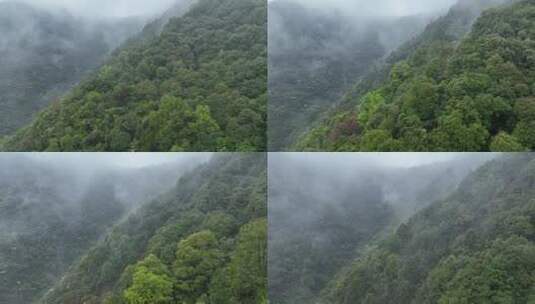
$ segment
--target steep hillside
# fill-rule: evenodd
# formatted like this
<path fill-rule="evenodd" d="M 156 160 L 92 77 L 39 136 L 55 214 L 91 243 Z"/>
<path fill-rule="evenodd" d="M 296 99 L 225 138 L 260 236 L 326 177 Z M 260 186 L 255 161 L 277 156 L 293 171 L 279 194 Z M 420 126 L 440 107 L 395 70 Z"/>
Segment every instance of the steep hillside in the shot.
<path fill-rule="evenodd" d="M 422 16 L 416 16 L 397 18 L 358 16 L 345 16 L 343 12 L 313 9 L 291 0 L 277 0 L 269 3 L 269 97 L 269 121 L 268 138 L 270 151 L 279 151 L 287 149 L 308 127 L 322 117 L 322 113 L 337 105 L 343 92 L 368 71 L 373 64 L 395 48 L 422 31 L 427 19 Z"/>
<path fill-rule="evenodd" d="M 217 156 L 208 164 L 181 178 L 175 189 L 160 198 L 148 203 L 117 226 L 68 271 L 61 281 L 43 297 L 41 303 L 211 303 L 266 303 L 267 276 L 266 271 L 267 250 L 266 193 L 266 154 L 237 155 L 231 154 Z"/>
<path fill-rule="evenodd" d="M 411 218 L 406 224 L 402 224 L 394 234 L 368 249 L 366 253 L 343 271 L 325 293 L 323 303 L 424 303 L 533 303 L 535 299 L 535 196 L 535 160 L 532 154 L 510 154 L 488 163 L 464 180 L 458 190 L 446 199 L 434 203 Z"/>
<path fill-rule="evenodd" d="M 152 24 L 152 30 L 125 45 L 96 73 L 84 81 L 61 100 L 53 104 L 40 114 L 35 121 L 6 140 L 4 150 L 57 151 L 207 151 L 266 150 L 266 38 L 266 2 L 259 0 L 198 0 L 183 17 L 171 18 L 160 32 L 158 21 Z"/>
<path fill-rule="evenodd" d="M 62 13 L 51 13 L 20 2 L 1 1 L 0 6 L 0 136 L 10 134 L 29 123 L 37 113 L 66 91 L 92 70 L 98 67 L 116 46 L 142 28 L 141 20 L 135 19 L 99 20 L 85 20 Z"/>
<path fill-rule="evenodd" d="M 485 161 L 486 157 L 480 155 L 466 156 L 442 163 L 408 168 L 389 168 L 367 162 L 360 162 L 358 156 L 310 156 L 274 156 L 270 158 L 269 173 L 269 288 L 270 302 L 275 304 L 298 303 L 317 303 L 322 290 L 326 288 L 338 272 L 361 252 L 363 248 L 390 231 L 417 211 L 428 206 L 430 201 L 447 197 L 457 186 L 462 179 Z"/>
<path fill-rule="evenodd" d="M 128 212 L 147 199 L 152 198 L 172 188 L 181 171 L 171 164 L 166 168 L 129 169 L 105 168 L 95 165 L 90 169 L 79 171 L 61 166 L 55 166 L 45 162 L 23 156 L 2 155 L 0 162 L 0 303 L 19 304 L 31 303 L 58 281 L 71 264 L 87 251 L 108 229 Z"/>
<path fill-rule="evenodd" d="M 449 14 L 432 23 L 421 36 L 394 53 L 386 69 L 370 75 L 349 94 L 345 105 L 319 126 L 307 134 L 298 145 L 298 149 L 306 149 L 372 151 L 512 151 L 532 150 L 535 146 L 531 130 L 534 74 L 534 25 L 535 4 L 532 0 L 516 1 L 466 1 L 460 2 L 450 10 Z M 480 11 L 497 3 L 508 3 L 484 11 L 472 27 L 473 21 Z"/>

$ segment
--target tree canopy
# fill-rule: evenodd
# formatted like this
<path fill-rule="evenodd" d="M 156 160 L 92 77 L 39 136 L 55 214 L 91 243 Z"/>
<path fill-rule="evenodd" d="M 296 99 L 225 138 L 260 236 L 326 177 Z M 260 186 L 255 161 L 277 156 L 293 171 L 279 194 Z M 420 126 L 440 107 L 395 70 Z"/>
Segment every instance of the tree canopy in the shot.
<path fill-rule="evenodd" d="M 47 108 L 30 124 L 5 141 L 4 149 L 20 151 L 264 151 L 266 143 L 267 66 L 266 62 L 267 20 L 267 10 L 265 0 L 199 0 L 185 15 L 170 19 L 159 33 L 151 23 L 142 33 L 119 48 L 108 62 L 64 97 Z"/>
<path fill-rule="evenodd" d="M 533 223 L 535 206 L 533 186 L 535 162 L 531 154 L 512 154 L 500 158 L 485 165 L 462 182 L 458 190 L 445 200 L 437 201 L 411 218 L 408 222 L 400 226 L 396 232 L 376 243 L 369 251 L 358 258 L 339 275 L 325 292 L 325 302 L 330 303 L 394 303 L 398 304 L 409 303 L 531 303 L 535 298 L 535 245 L 534 241 L 535 229 Z"/>
<path fill-rule="evenodd" d="M 394 60 L 387 75 L 379 85 L 370 85 L 365 80 L 356 87 L 360 94 L 348 95 L 347 103 L 352 105 L 350 110 L 341 110 L 303 137 L 297 148 L 307 150 L 396 151 L 523 151 L 535 149 L 535 139 L 532 131 L 533 118 L 530 113 L 534 104 L 535 62 L 534 2 L 525 0 L 485 10 L 472 27 L 465 1 L 461 2 L 451 10 L 449 14 L 432 23 L 420 37 L 407 45 L 392 56 Z M 471 29 L 467 35 L 461 34 Z"/>

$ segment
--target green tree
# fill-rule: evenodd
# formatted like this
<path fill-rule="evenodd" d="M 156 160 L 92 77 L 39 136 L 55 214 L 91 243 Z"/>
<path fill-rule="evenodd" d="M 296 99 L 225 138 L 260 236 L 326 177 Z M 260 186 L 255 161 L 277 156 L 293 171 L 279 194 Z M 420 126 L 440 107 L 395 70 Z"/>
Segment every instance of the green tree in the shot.
<path fill-rule="evenodd" d="M 520 143 L 530 149 L 534 149 L 535 147 L 535 121 L 520 121 L 516 126 L 515 130 L 514 130 L 512 135 L 517 138 Z"/>
<path fill-rule="evenodd" d="M 220 128 L 217 123 L 212 117 L 208 106 L 203 106 L 199 105 L 196 109 L 193 114 L 193 121 L 188 126 L 189 132 L 191 132 L 191 137 L 194 138 L 193 142 L 195 142 L 195 149 L 197 150 L 211 147 L 214 151 L 217 147 L 216 146 L 217 142 L 216 139 L 219 135 Z"/>
<path fill-rule="evenodd" d="M 216 238 L 215 234 L 206 230 L 193 234 L 179 243 L 176 253 L 176 259 L 173 268 L 176 281 L 175 287 L 177 300 L 189 304 L 195 304 L 198 298 L 207 293 L 210 281 L 212 276 L 221 265 L 223 261 L 223 255 L 219 248 L 219 243 Z"/>
<path fill-rule="evenodd" d="M 362 138 L 360 144 L 360 151 L 382 151 L 386 152 L 395 151 L 399 149 L 400 145 L 399 141 L 395 140 L 389 132 L 385 130 L 373 130 L 366 133 Z"/>
<path fill-rule="evenodd" d="M 173 282 L 169 275 L 165 265 L 154 255 L 149 255 L 146 259 L 136 265 L 134 272 L 132 285 L 124 293 L 124 297 L 127 303 L 132 304 L 169 304 L 173 303 Z"/>
<path fill-rule="evenodd" d="M 423 122 L 430 121 L 435 117 L 435 115 L 438 109 L 437 104 L 439 104 L 439 95 L 436 87 L 431 79 L 424 77 L 417 77 L 412 83 L 406 94 L 402 97 L 403 107 L 404 111 L 415 113 Z"/>
<path fill-rule="evenodd" d="M 251 304 L 262 303 L 267 300 L 267 219 L 260 219 L 248 224 L 241 228 L 238 238 L 238 243 L 230 264 L 230 275 L 231 281 L 230 285 L 236 302 L 238 303 Z"/>
<path fill-rule="evenodd" d="M 442 151 L 456 151 L 456 150 L 477 152 L 485 150 L 485 148 L 489 135 L 488 131 L 478 122 L 466 123 L 463 114 L 457 110 L 453 110 L 451 113 L 440 118 L 438 127 L 434 130 L 431 136 L 434 143 L 434 149 Z"/>
<path fill-rule="evenodd" d="M 493 138 L 489 149 L 493 152 L 523 152 L 528 150 L 520 144 L 516 138 L 504 132 L 501 132 Z"/>
<path fill-rule="evenodd" d="M 363 97 L 361 103 L 359 107 L 359 111 L 358 120 L 361 125 L 366 126 L 371 118 L 380 108 L 385 102 L 385 100 L 381 94 L 377 91 L 369 93 Z"/>

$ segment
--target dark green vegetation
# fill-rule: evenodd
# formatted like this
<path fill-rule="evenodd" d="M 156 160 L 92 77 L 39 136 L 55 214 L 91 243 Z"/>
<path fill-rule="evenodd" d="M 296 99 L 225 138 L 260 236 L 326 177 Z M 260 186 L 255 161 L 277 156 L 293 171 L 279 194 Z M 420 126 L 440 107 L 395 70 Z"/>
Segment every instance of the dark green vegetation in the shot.
<path fill-rule="evenodd" d="M 145 31 L 122 47 L 114 55 L 99 71 L 84 81 L 66 96 L 43 111 L 32 124 L 16 133 L 13 137 L 6 139 L 4 149 L 24 151 L 186 151 L 264 151 L 266 143 L 267 66 L 266 62 L 267 20 L 266 0 L 198 0 L 184 16 L 170 19 L 160 32 L 162 20 L 158 20 L 146 27 Z"/>
<path fill-rule="evenodd" d="M 462 182 L 458 190 L 446 199 L 434 203 L 414 216 L 406 223 L 401 225 L 396 232 L 368 249 L 363 255 L 341 273 L 326 292 L 322 303 L 382 303 L 386 304 L 425 303 L 491 303 L 535 303 L 535 156 L 526 154 L 512 154 L 486 164 Z"/>
<path fill-rule="evenodd" d="M 84 254 L 118 220 L 130 210 L 143 202 L 171 189 L 181 172 L 173 163 L 160 168 L 127 169 L 111 167 L 105 168 L 97 163 L 90 165 L 87 157 L 88 166 L 79 165 L 65 166 L 65 159 L 60 159 L 59 163 L 54 164 L 41 160 L 19 155 L 1 155 L 0 160 L 0 303 L 11 304 L 31 304 L 58 280 L 74 261 Z"/>
<path fill-rule="evenodd" d="M 2 1 L 0 5 L 0 136 L 10 134 L 29 123 L 37 113 L 75 84 L 89 72 L 100 65 L 113 48 L 142 27 L 141 20 L 133 19 L 103 20 L 84 20 L 62 13 L 52 13 L 18 2 Z"/>
<path fill-rule="evenodd" d="M 420 32 L 424 28 L 426 17 L 385 18 L 361 16 L 354 18 L 335 11 L 324 11 L 307 7 L 290 0 L 278 0 L 269 3 L 269 118 L 268 138 L 270 151 L 281 151 L 289 148 L 308 127 L 322 117 L 322 114 L 338 104 L 342 94 L 358 79 L 364 75 L 375 63 L 394 48 Z"/>
<path fill-rule="evenodd" d="M 62 280 L 42 298 L 41 303 L 110 303 L 147 304 L 184 303 L 188 304 L 203 303 L 267 303 L 267 253 L 266 154 L 253 154 L 245 155 L 231 154 L 217 156 L 209 163 L 185 175 L 179 180 L 175 189 L 142 207 L 117 226 L 66 273 Z"/>
<path fill-rule="evenodd" d="M 392 54 L 385 67 L 377 72 L 373 72 L 357 85 L 346 97 L 345 103 L 329 118 L 306 135 L 296 147 L 300 150 L 402 151 L 522 151 L 535 149 L 534 117 L 535 93 L 535 4 L 534 0 L 512 1 L 474 1 L 466 0 L 454 6 L 447 15 L 430 24 L 422 35 Z M 497 2 L 508 3 L 486 11 L 473 23 L 479 12 Z"/>
<path fill-rule="evenodd" d="M 482 156 L 465 157 L 448 162 L 407 169 L 388 168 L 371 162 L 364 162 L 357 156 L 320 155 L 307 157 L 291 156 L 270 156 L 269 177 L 269 300 L 273 304 L 307 303 L 318 303 L 324 290 L 334 282 L 337 274 L 377 240 L 381 239 L 416 211 L 426 207 L 434 200 L 447 197 L 465 176 L 483 161 Z"/>

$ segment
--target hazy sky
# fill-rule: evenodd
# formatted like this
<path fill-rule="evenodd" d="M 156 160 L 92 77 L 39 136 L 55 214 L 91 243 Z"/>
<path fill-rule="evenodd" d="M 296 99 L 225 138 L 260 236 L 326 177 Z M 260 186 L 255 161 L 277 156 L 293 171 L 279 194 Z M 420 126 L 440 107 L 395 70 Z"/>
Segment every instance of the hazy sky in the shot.
<path fill-rule="evenodd" d="M 322 163 L 336 165 L 351 163 L 374 164 L 389 167 L 398 167 L 407 168 L 434 163 L 451 160 L 458 157 L 462 157 L 467 155 L 467 153 L 278 153 L 270 156 L 270 161 L 276 162 L 280 159 L 287 159 L 293 157 L 302 161 L 309 161 L 312 163 Z M 492 153 L 482 154 L 488 156 Z"/>
<path fill-rule="evenodd" d="M 73 166 L 86 165 L 90 165 L 94 163 L 101 165 L 138 168 L 154 165 L 159 165 L 167 163 L 173 163 L 180 162 L 184 163 L 191 162 L 200 162 L 207 161 L 211 157 L 212 153 L 20 153 L 32 158 L 50 163 L 63 164 L 67 165 L 72 164 Z"/>
<path fill-rule="evenodd" d="M 458 1 L 456 0 L 292 0 L 305 5 L 315 7 L 336 8 L 340 9 L 344 13 L 358 15 L 383 16 L 401 16 L 432 12 L 442 10 L 448 8 Z M 268 0 L 271 2 L 281 0 Z"/>
<path fill-rule="evenodd" d="M 166 9 L 172 6 L 172 4 L 181 0 L 0 0 L 0 2 L 7 1 L 14 1 L 25 2 L 47 8 L 64 8 L 76 15 L 81 15 L 103 17 L 123 17 L 128 16 L 151 15 L 161 13 Z"/>

